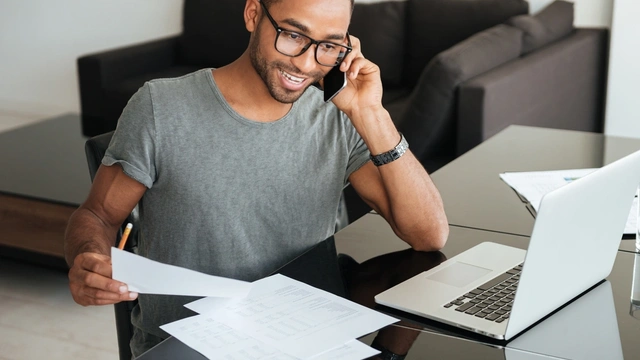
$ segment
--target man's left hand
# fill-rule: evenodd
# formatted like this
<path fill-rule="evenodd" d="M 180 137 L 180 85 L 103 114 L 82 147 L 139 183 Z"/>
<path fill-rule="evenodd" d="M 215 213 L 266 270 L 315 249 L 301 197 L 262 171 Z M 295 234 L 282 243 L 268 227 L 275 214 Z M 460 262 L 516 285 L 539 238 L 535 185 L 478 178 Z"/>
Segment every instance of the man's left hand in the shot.
<path fill-rule="evenodd" d="M 382 106 L 382 95 L 383 91 L 379 67 L 375 64 L 364 57 L 361 50 L 360 40 L 356 37 L 350 35 L 353 50 L 347 55 L 340 65 L 340 70 L 346 73 L 347 77 L 347 85 L 332 101 L 338 108 L 349 116 L 352 120 L 365 109 L 376 109 Z"/>

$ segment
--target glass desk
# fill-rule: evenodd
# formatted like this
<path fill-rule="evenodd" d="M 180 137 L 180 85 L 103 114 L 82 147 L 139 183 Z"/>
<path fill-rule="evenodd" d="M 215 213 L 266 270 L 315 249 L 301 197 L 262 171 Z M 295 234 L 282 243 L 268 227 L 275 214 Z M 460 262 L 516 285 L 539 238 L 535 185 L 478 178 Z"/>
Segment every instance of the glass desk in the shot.
<path fill-rule="evenodd" d="M 600 167 L 640 149 L 640 139 L 612 137 L 601 134 L 575 131 L 519 126 L 510 126 L 432 174 L 432 178 L 442 196 L 450 224 L 473 228 L 526 236 L 530 236 L 533 228 L 534 219 L 516 193 L 498 177 L 500 173 L 508 171 L 537 171 Z"/>
<path fill-rule="evenodd" d="M 314 271 L 309 259 L 322 256 L 332 269 L 339 271 L 319 282 L 311 278 L 299 279 L 312 285 L 337 292 L 341 287 L 351 300 L 396 316 L 401 322 L 360 339 L 369 345 L 377 335 L 390 339 L 408 352 L 406 359 L 599 359 L 640 358 L 640 289 L 636 289 L 638 306 L 631 303 L 634 272 L 640 288 L 640 261 L 637 257 L 633 240 L 623 240 L 612 271 L 607 279 L 508 343 L 497 343 L 468 332 L 376 305 L 373 296 L 481 242 L 490 241 L 526 249 L 533 226 L 534 219 L 514 191 L 499 179 L 498 173 L 509 171 L 526 171 L 600 167 L 640 148 L 640 140 L 607 137 L 600 134 L 517 126 L 511 126 L 434 173 L 432 177 L 442 196 L 451 227 L 449 239 L 444 249 L 435 253 L 422 253 L 411 250 L 407 244 L 397 238 L 385 220 L 377 214 L 367 214 L 335 235 L 335 247 L 338 253 L 350 255 L 336 258 L 331 246 L 321 244 L 289 265 L 297 265 L 296 276 L 316 276 L 325 271 Z M 173 338 L 169 339 L 143 355 L 140 359 L 168 359 L 172 358 L 199 359 L 203 357 Z M 332 278 L 339 283 L 328 288 L 326 281 Z M 581 256 L 578 248 L 574 256 Z"/>
<path fill-rule="evenodd" d="M 448 243 L 441 252 L 426 253 L 413 251 L 403 242 L 397 238 L 383 218 L 375 214 L 368 214 L 282 268 L 280 272 L 315 286 L 347 297 L 356 302 L 390 314 L 402 321 L 360 339 L 369 345 L 376 336 L 383 336 L 404 347 L 408 353 L 406 359 L 600 359 L 636 358 L 640 356 L 640 310 L 636 318 L 630 315 L 632 282 L 636 254 L 619 252 L 612 273 L 605 282 L 508 343 L 491 342 L 474 334 L 425 319 L 375 305 L 373 297 L 378 293 L 438 264 L 446 259 L 486 240 L 526 248 L 528 241 L 526 237 L 452 226 Z M 139 359 L 205 359 L 200 354 L 173 338 L 169 339 L 142 355 Z M 638 259 L 638 275 L 640 279 L 640 259 Z M 349 255 L 336 257 L 336 252 Z"/>

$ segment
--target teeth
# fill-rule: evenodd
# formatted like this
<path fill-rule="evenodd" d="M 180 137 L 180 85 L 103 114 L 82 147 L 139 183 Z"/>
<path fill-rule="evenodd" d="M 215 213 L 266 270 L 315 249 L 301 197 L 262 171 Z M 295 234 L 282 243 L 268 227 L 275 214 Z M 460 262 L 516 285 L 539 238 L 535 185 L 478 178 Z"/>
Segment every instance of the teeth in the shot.
<path fill-rule="evenodd" d="M 296 77 L 283 71 L 281 71 L 281 74 L 289 80 L 295 83 L 300 83 L 305 80 L 302 78 Z"/>

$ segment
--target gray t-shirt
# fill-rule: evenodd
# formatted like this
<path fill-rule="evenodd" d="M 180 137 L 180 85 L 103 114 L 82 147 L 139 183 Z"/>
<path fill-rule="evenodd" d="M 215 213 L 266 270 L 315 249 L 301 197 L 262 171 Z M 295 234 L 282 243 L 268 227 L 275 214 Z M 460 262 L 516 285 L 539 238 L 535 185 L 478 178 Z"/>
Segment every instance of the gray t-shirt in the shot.
<path fill-rule="evenodd" d="M 370 152 L 348 118 L 331 103 L 323 103 L 321 91 L 310 87 L 283 118 L 269 123 L 254 122 L 241 116 L 230 107 L 216 86 L 210 69 L 204 69 L 179 78 L 154 80 L 147 83 L 133 96 L 124 110 L 103 161 L 108 166 L 119 162 L 127 175 L 145 185 L 148 189 L 140 202 L 139 254 L 151 259 L 211 274 L 250 281 L 266 276 L 333 233 L 341 192 L 348 181 L 348 176 L 368 161 Z M 136 356 L 151 345 L 144 339 L 168 336 L 158 326 L 193 314 L 181 305 L 195 299 L 175 296 L 141 295 L 131 320 L 137 329 L 131 346 Z"/>

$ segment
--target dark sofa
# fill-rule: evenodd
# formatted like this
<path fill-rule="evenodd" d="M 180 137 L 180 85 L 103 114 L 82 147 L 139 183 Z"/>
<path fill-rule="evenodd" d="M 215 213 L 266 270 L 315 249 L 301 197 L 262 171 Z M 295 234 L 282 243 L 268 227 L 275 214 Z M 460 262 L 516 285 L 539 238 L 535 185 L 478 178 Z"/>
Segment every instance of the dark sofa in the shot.
<path fill-rule="evenodd" d="M 573 4 L 560 1 L 536 16 L 527 15 L 528 3 L 523 0 L 406 0 L 355 4 L 350 32 L 361 39 L 364 54 L 380 66 L 385 90 L 383 102 L 400 130 L 405 134 L 414 153 L 428 170 L 433 171 L 510 124 L 515 124 L 589 131 L 602 131 L 608 32 L 603 29 L 573 29 Z M 80 57 L 78 63 L 83 133 L 88 136 L 94 136 L 114 129 L 121 112 L 130 97 L 145 81 L 156 78 L 179 76 L 203 67 L 221 67 L 239 56 L 245 48 L 249 37 L 242 20 L 243 0 L 184 0 L 183 31 L 179 36 Z"/>
<path fill-rule="evenodd" d="M 435 170 L 511 124 L 602 132 L 608 46 L 607 29 L 573 29 L 573 3 L 558 0 L 535 16 L 528 15 L 528 3 L 524 0 L 413 0 L 360 3 L 356 0 L 350 32 L 361 39 L 364 55 L 380 66 L 384 89 L 383 102 L 400 131 L 404 133 L 414 154 L 430 172 Z M 239 56 L 246 47 L 249 37 L 242 20 L 243 0 L 184 0 L 183 33 L 174 37 L 81 57 L 78 62 L 83 134 L 94 136 L 114 129 L 121 112 L 130 97 L 145 81 L 156 78 L 179 76 L 203 67 L 221 67 Z M 352 211 L 357 206 L 349 206 L 351 220 L 367 209 Z"/>

